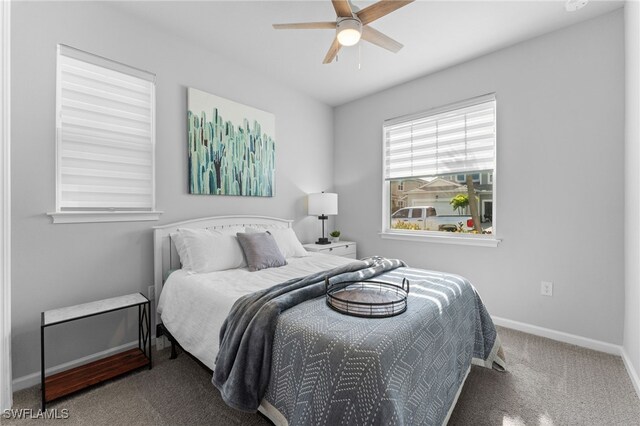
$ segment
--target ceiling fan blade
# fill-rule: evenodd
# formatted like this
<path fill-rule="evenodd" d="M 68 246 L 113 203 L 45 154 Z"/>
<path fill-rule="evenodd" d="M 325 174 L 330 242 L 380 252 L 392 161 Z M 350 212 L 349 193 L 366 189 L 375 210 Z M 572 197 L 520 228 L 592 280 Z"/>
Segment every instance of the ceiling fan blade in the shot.
<path fill-rule="evenodd" d="M 338 17 L 352 17 L 352 10 L 348 0 L 332 0 L 332 3 L 336 13 Z"/>
<path fill-rule="evenodd" d="M 414 1 L 415 0 L 381 0 L 365 8 L 356 13 L 356 14 L 361 21 L 363 25 L 370 23 Z"/>
<path fill-rule="evenodd" d="M 336 22 L 309 22 L 307 23 L 295 23 L 277 24 L 273 24 L 274 29 L 336 29 Z"/>
<path fill-rule="evenodd" d="M 338 53 L 341 47 L 340 43 L 338 42 L 337 38 L 334 38 L 333 42 L 326 55 L 323 61 L 323 64 L 328 64 L 332 62 L 334 60 Z"/>
<path fill-rule="evenodd" d="M 369 26 L 365 26 L 362 30 L 361 38 L 373 44 L 395 53 L 397 53 L 403 46 L 402 44 Z"/>

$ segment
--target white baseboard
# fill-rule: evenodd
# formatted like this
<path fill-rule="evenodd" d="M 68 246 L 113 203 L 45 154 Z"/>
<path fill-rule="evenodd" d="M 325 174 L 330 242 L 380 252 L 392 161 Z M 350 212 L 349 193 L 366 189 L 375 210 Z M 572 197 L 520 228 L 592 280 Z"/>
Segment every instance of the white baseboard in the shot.
<path fill-rule="evenodd" d="M 503 318 L 492 316 L 494 324 L 535 335 L 570 344 L 598 351 L 616 355 L 622 355 L 622 348 L 621 346 L 584 337 L 559 331 L 524 323 Z"/>
<path fill-rule="evenodd" d="M 520 322 L 498 317 L 491 316 L 494 324 L 500 326 L 555 340 L 598 351 L 620 356 L 622 359 L 630 379 L 639 398 L 640 398 L 640 377 L 630 360 L 626 351 L 623 346 L 600 341 L 576 335 Z"/>
<path fill-rule="evenodd" d="M 631 362 L 625 349 L 622 346 L 621 351 L 621 356 L 623 360 L 625 366 L 639 398 L 640 398 L 640 377 L 638 373 Z"/>
<path fill-rule="evenodd" d="M 138 346 L 138 340 L 96 353 L 68 362 L 48 368 L 46 370 L 46 376 L 50 375 L 94 361 L 134 348 Z M 13 380 L 12 383 L 13 392 L 28 388 L 40 384 L 41 378 L 40 370 L 36 372 L 19 377 Z M 155 338 L 152 336 L 152 348 L 155 342 Z"/>

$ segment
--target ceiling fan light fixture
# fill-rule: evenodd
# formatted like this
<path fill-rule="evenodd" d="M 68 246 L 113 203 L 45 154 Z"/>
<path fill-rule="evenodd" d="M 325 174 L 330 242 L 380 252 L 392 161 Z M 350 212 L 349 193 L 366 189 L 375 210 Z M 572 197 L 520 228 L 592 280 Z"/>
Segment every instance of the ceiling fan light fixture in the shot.
<path fill-rule="evenodd" d="M 362 25 L 359 19 L 353 18 L 346 18 L 337 22 L 336 31 L 338 42 L 343 46 L 352 46 L 358 43 L 361 37 L 362 29 Z"/>

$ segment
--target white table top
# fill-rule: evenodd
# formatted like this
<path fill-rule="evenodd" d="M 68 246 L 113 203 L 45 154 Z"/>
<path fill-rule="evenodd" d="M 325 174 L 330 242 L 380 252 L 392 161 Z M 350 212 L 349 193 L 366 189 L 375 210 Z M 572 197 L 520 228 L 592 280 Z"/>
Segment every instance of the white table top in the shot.
<path fill-rule="evenodd" d="M 110 311 L 124 308 L 148 302 L 148 299 L 139 293 L 126 295 L 72 306 L 50 310 L 44 312 L 42 325 L 46 326 L 61 322 Z"/>

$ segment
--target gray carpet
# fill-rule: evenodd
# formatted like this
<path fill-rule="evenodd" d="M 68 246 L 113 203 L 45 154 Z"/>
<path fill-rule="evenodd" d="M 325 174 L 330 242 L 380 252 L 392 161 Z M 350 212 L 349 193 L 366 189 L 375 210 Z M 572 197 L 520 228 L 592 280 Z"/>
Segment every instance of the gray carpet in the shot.
<path fill-rule="evenodd" d="M 476 367 L 472 368 L 450 421 L 449 425 L 640 425 L 640 401 L 633 388 L 622 361 L 619 357 L 596 352 L 503 328 L 499 328 L 508 363 L 508 371 L 504 373 Z M 182 353 L 176 360 L 168 361 L 168 351 L 164 350 L 156 354 L 154 369 L 136 372 L 51 404 L 47 408 L 68 409 L 68 420 L 8 420 L 0 417 L 2 425 L 52 424 L 85 425 L 264 425 L 269 424 L 261 416 L 239 412 L 227 407 L 211 384 L 209 375 L 193 360 Z M 18 392 L 14 396 L 14 408 L 30 408 L 37 410 L 39 402 L 39 388 L 35 387 Z"/>

